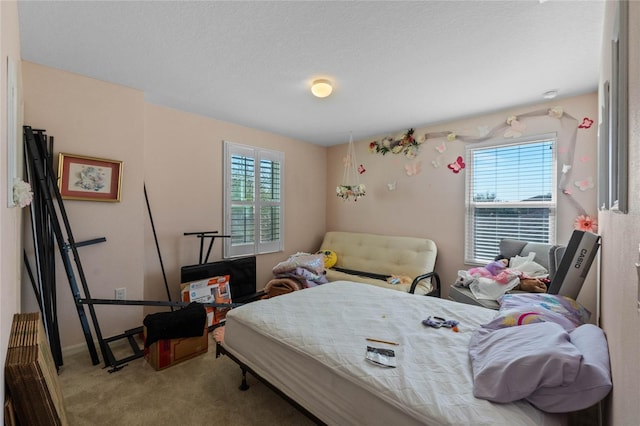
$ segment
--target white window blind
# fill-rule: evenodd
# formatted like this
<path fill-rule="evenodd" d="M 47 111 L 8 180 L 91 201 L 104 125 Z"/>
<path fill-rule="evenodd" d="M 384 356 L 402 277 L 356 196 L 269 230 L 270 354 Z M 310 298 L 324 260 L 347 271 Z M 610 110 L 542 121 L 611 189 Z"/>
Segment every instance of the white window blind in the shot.
<path fill-rule="evenodd" d="M 225 180 L 224 226 L 225 234 L 232 236 L 224 240 L 224 258 L 280 251 L 283 249 L 283 177 L 284 153 L 235 144 L 225 141 L 224 145 L 225 167 Z"/>
<path fill-rule="evenodd" d="M 528 241 L 555 244 L 556 214 L 556 134 L 551 134 L 530 138 L 524 138 L 501 143 L 496 143 L 467 146 L 466 159 L 467 166 L 466 189 L 465 264 L 484 263 L 492 260 L 499 252 L 499 241 L 504 238 L 510 238 Z"/>

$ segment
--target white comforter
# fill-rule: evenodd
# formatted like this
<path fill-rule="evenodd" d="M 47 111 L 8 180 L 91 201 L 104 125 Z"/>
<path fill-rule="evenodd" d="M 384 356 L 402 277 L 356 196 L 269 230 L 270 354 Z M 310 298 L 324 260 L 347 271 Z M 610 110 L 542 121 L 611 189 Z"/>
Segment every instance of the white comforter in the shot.
<path fill-rule="evenodd" d="M 228 312 L 224 346 L 232 353 L 328 424 L 528 425 L 560 424 L 559 420 L 546 415 L 523 401 L 507 404 L 497 404 L 475 398 L 468 349 L 471 332 L 494 317 L 497 312 L 483 308 L 425 296 L 418 296 L 359 283 L 339 281 L 252 303 Z M 398 368 L 383 368 L 365 361 L 366 345 L 395 349 Z M 431 315 L 460 322 L 458 333 L 446 328 L 437 329 L 424 326 L 421 322 Z M 368 342 L 367 337 L 397 342 L 398 346 Z"/>

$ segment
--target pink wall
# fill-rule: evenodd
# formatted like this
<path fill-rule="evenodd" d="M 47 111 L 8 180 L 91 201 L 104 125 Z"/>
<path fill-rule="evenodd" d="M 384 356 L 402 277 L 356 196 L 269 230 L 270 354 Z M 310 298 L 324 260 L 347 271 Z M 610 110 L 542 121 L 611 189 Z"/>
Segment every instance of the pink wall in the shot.
<path fill-rule="evenodd" d="M 199 240 L 196 236 L 183 236 L 184 232 L 207 231 L 222 231 L 223 201 L 223 140 L 285 152 L 285 177 L 284 181 L 285 199 L 285 252 L 257 256 L 258 275 L 257 288 L 261 289 L 273 276 L 271 270 L 276 264 L 297 251 L 316 251 L 325 230 L 325 216 L 324 195 L 326 191 L 326 148 L 300 142 L 280 136 L 151 104 L 145 104 L 145 179 L 168 282 L 174 301 L 179 296 L 180 266 L 198 264 Z M 166 293 L 150 224 L 145 216 L 145 298 L 149 300 L 165 300 Z M 222 259 L 222 241 L 216 239 L 210 261 Z"/>
<path fill-rule="evenodd" d="M 640 3 L 631 1 L 629 5 L 630 40 L 629 49 L 629 174 L 629 213 L 625 215 L 604 211 L 598 215 L 601 226 L 602 244 L 601 252 L 602 256 L 601 285 L 602 289 L 602 326 L 608 338 L 614 387 L 606 406 L 607 410 L 607 425 L 626 425 L 637 424 L 640 417 L 640 406 L 638 402 L 640 390 L 640 312 L 638 288 L 640 284 L 635 265 L 639 258 L 638 249 L 640 241 L 640 148 L 640 75 L 640 27 L 633 24 L 640 21 Z M 603 83 L 610 78 L 609 49 L 615 2 L 607 2 L 607 16 L 603 44 L 603 61 L 601 77 Z"/>
<path fill-rule="evenodd" d="M 418 157 L 412 161 L 402 155 L 370 153 L 368 149 L 369 140 L 356 142 L 356 155 L 358 162 L 364 165 L 366 172 L 360 176 L 360 182 L 367 186 L 367 196 L 355 203 L 338 198 L 333 190 L 327 191 L 327 229 L 357 231 L 393 235 L 419 236 L 431 239 L 436 242 L 438 249 L 436 269 L 443 282 L 443 297 L 447 298 L 449 285 L 455 281 L 458 270 L 470 268 L 464 264 L 465 171 L 455 174 L 446 167 L 460 155 L 464 157 L 466 144 L 460 141 L 445 141 L 446 150 L 441 154 L 435 149 L 444 139 L 429 139 L 421 147 Z M 572 98 L 559 100 L 523 108 L 518 108 L 430 127 L 416 127 L 414 136 L 420 137 L 429 132 L 452 131 L 458 134 L 475 135 L 479 126 L 491 128 L 502 123 L 510 116 L 562 106 L 565 112 L 580 120 L 585 116 L 597 121 L 597 96 L 595 93 Z M 597 170 L 596 160 L 597 122 L 592 127 L 578 132 L 575 156 L 572 172 L 574 178 L 592 176 L 595 183 Z M 557 119 L 545 116 L 521 120 L 527 126 L 524 135 L 558 132 L 558 164 L 560 169 L 570 147 L 570 137 Z M 574 219 L 579 214 L 566 197 L 558 192 L 557 242 L 567 243 L 571 235 Z M 329 148 L 327 186 L 331 189 L 338 185 L 343 175 L 342 159 L 346 153 L 346 144 Z M 595 314 L 596 298 L 595 267 L 591 271 L 578 299 Z M 592 215 L 596 215 L 596 188 L 582 192 L 571 183 L 574 198 Z M 404 167 L 421 161 L 421 172 L 413 176 L 408 176 Z M 436 167 L 432 164 L 440 155 L 442 166 Z M 396 183 L 395 191 L 388 190 L 387 184 Z"/>
<path fill-rule="evenodd" d="M 324 194 L 326 190 L 326 148 L 300 142 L 279 136 L 146 103 L 141 91 L 30 63 L 24 61 L 25 101 L 25 123 L 37 128 L 46 129 L 48 134 L 55 137 L 54 153 L 62 152 L 123 161 L 122 202 L 112 203 L 66 200 L 65 205 L 76 242 L 104 236 L 108 242 L 80 248 L 79 253 L 91 295 L 95 298 L 113 298 L 115 289 L 125 286 L 128 300 L 168 300 L 144 198 L 143 185 L 146 184 L 172 298 L 178 300 L 180 266 L 198 263 L 199 239 L 185 236 L 183 232 L 222 230 L 222 141 L 226 140 L 285 152 L 285 252 L 259 256 L 257 289 L 261 289 L 272 276 L 271 268 L 294 252 L 315 250 L 325 231 Z M 84 339 L 64 270 L 59 264 L 57 280 L 62 347 L 84 346 Z M 130 306 L 95 306 L 104 338 L 141 325 L 144 314 L 159 309 Z M 31 288 L 23 285 L 25 299 L 23 310 L 37 310 Z M 216 242 L 210 261 L 221 259 L 221 243 Z"/>
<path fill-rule="evenodd" d="M 428 144 L 422 148 L 422 173 L 410 178 L 403 173 L 404 161 L 367 153 L 366 140 L 357 144 L 358 159 L 368 168 L 361 181 L 367 185 L 369 196 L 355 204 L 341 202 L 332 192 L 342 176 L 341 163 L 347 146 L 325 149 L 254 130 L 146 104 L 140 92 L 24 62 L 25 122 L 44 129 L 56 137 L 57 150 L 125 160 L 123 198 L 121 204 L 67 202 L 77 241 L 106 235 L 108 242 L 80 250 L 95 296 L 111 297 L 115 287 L 126 286 L 130 297 L 163 298 L 163 289 L 141 187 L 146 179 L 171 285 L 177 283 L 177 265 L 193 262 L 197 255 L 196 245 L 181 234 L 187 229 L 221 229 L 221 172 L 212 171 L 221 167 L 221 139 L 253 144 L 286 151 L 286 224 L 287 245 L 284 253 L 265 256 L 259 260 L 260 287 L 269 276 L 271 266 L 293 251 L 316 249 L 326 228 L 404 235 L 419 235 L 434 239 L 439 247 L 437 269 L 446 285 L 462 267 L 463 212 L 460 208 L 464 178 L 430 166 L 434 152 Z M 637 398 L 640 393 L 640 317 L 637 306 L 637 282 L 635 268 L 640 233 L 640 143 L 640 72 L 639 68 L 640 28 L 631 26 L 630 73 L 630 214 L 599 213 L 602 242 L 602 325 L 609 341 L 614 387 L 608 402 L 607 424 L 636 424 L 640 414 Z M 30 295 L 20 305 L 20 210 L 6 208 L 6 192 L 0 194 L 0 362 L 4 363 L 11 319 L 15 312 L 34 310 Z M 446 129 L 461 131 L 481 125 L 493 125 L 510 114 L 558 104 L 576 117 L 597 115 L 597 104 L 593 94 L 416 130 L 417 134 Z M 0 56 L 4 65 L 7 56 L 20 57 L 16 2 L 4 1 L 0 3 Z M 60 293 L 64 346 L 82 345 L 77 317 L 72 307 L 68 288 L 63 278 Z M 103 327 L 114 332 L 140 324 L 143 310 L 129 307 L 111 307 L 104 315 Z M 564 203 L 558 237 L 567 240 L 575 213 Z M 0 188 L 6 187 L 6 132 L 0 132 Z M 595 294 L 593 270 L 580 298 L 585 305 L 594 305 Z M 0 83 L 0 128 L 6 129 L 6 80 Z M 595 130 L 584 139 L 581 147 L 585 154 L 595 159 Z M 595 190 L 580 195 L 580 202 L 595 209 Z M 630 1 L 631 23 L 640 20 L 640 5 Z M 463 152 L 462 144 L 451 143 L 446 159 Z M 394 180 L 398 187 L 390 193 L 385 185 Z M 596 175 L 591 163 L 580 166 Z M 554 131 L 545 125 L 530 131 Z M 183 171 L 181 176 L 165 171 L 169 169 Z M 28 294 L 31 288 L 24 281 L 22 290 Z M 219 244 L 213 256 L 220 257 Z M 611 1 L 607 19 L 611 19 Z M 604 76 L 609 65 L 603 64 Z"/>
<path fill-rule="evenodd" d="M 57 154 L 61 152 L 123 161 L 121 203 L 68 200 L 64 202 L 75 241 L 79 242 L 105 236 L 107 242 L 78 248 L 79 255 L 92 298 L 113 298 L 115 288 L 126 287 L 128 299 L 140 299 L 143 295 L 143 281 L 144 243 L 142 183 L 143 179 L 144 97 L 143 92 L 23 61 L 25 109 L 25 124 L 38 129 L 45 129 L 49 135 L 54 137 L 54 162 L 57 166 Z M 61 327 L 61 342 L 63 347 L 85 342 L 67 278 L 61 263 L 57 267 L 58 314 Z M 108 337 L 138 325 L 142 312 L 140 307 L 123 307 L 95 306 L 103 337 Z M 31 286 L 23 286 L 23 310 L 37 310 Z M 80 283 L 80 275 L 75 277 Z"/>
<path fill-rule="evenodd" d="M 0 81 L 0 257 L 1 261 L 0 266 L 0 365 L 4 366 L 7 350 L 9 336 L 14 313 L 20 312 L 21 262 L 22 245 L 20 237 L 22 217 L 22 210 L 17 207 L 11 208 L 7 207 L 7 176 L 7 81 L 6 76 L 7 58 L 11 57 L 19 67 L 20 51 L 18 24 L 17 5 L 15 1 L 1 1 L 0 6 L 0 65 L 2 69 Z M 4 385 L 0 389 L 0 398 L 4 402 Z M 4 384 L 4 367 L 0 371 L 0 379 Z"/>

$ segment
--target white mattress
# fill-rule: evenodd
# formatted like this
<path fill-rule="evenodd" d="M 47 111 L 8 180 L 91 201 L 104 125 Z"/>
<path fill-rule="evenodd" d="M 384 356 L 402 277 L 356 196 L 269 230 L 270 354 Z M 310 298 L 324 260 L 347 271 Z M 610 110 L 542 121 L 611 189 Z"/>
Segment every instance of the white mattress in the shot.
<path fill-rule="evenodd" d="M 545 414 L 524 401 L 508 404 L 496 404 L 473 397 L 471 368 L 468 353 L 468 344 L 472 330 L 495 316 L 496 311 L 426 296 L 420 296 L 358 283 L 338 281 L 265 300 L 254 302 L 232 310 L 226 316 L 224 348 L 327 424 L 348 424 L 387 425 L 391 424 L 466 425 L 562 425 L 562 418 Z M 365 361 L 366 345 L 395 349 L 398 368 L 384 368 Z M 423 326 L 421 321 L 431 315 L 459 321 L 459 334 L 447 328 L 436 329 Z M 367 342 L 367 337 L 399 342 L 398 346 Z"/>

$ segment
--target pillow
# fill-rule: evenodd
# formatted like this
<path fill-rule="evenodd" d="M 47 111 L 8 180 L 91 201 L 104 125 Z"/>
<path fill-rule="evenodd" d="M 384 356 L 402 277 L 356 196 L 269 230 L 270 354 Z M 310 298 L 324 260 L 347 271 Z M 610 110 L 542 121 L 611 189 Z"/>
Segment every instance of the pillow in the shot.
<path fill-rule="evenodd" d="M 569 297 L 544 293 L 518 293 L 516 294 L 506 294 L 498 300 L 501 310 L 525 308 L 534 311 L 541 312 L 542 309 L 556 313 L 565 317 L 577 327 L 588 322 L 591 314 L 589 311 L 577 302 Z"/>
<path fill-rule="evenodd" d="M 610 365 L 607 342 L 603 331 L 597 326 L 590 324 L 585 324 L 569 333 L 571 343 L 584 355 L 575 381 L 565 386 L 553 387 L 540 387 L 525 399 L 543 411 L 558 413 L 581 410 L 589 407 L 605 398 L 612 388 L 612 383 L 610 373 Z"/>
<path fill-rule="evenodd" d="M 491 322 L 481 325 L 484 329 L 495 330 L 510 327 L 545 322 L 549 322 L 557 324 L 567 331 L 575 330 L 576 326 L 572 322 L 562 315 L 546 309 L 537 308 L 534 306 L 519 307 L 521 308 L 505 309 L 501 308 L 497 316 Z"/>
<path fill-rule="evenodd" d="M 578 349 L 570 342 L 569 335 L 561 326 L 550 322 L 540 323 L 495 330 L 477 329 L 472 334 L 469 348 L 474 382 L 473 391 L 475 397 L 501 403 L 512 402 L 529 396 L 540 387 L 552 388 L 573 383 L 579 371 L 582 355 Z"/>
<path fill-rule="evenodd" d="M 332 268 L 337 262 L 337 254 L 334 252 L 330 250 L 320 250 L 315 254 L 320 254 L 324 255 L 324 267 L 327 269 Z"/>

